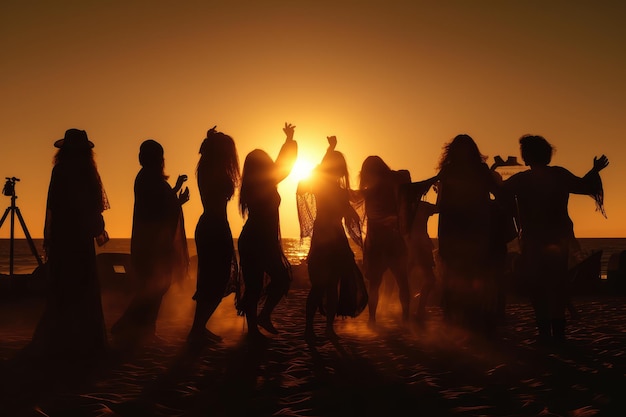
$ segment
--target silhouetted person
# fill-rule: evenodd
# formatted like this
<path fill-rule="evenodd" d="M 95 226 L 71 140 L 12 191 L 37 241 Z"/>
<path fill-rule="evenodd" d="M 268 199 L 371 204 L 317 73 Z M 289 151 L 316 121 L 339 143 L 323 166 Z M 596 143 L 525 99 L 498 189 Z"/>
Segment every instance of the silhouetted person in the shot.
<path fill-rule="evenodd" d="M 517 207 L 518 224 L 522 227 L 520 240 L 522 273 L 533 304 L 540 342 L 565 341 L 565 312 L 569 296 L 568 269 L 569 252 L 573 233 L 573 223 L 568 214 L 568 202 L 570 194 L 584 194 L 592 196 L 596 201 L 598 209 L 604 214 L 602 184 L 599 172 L 609 164 L 605 155 L 594 159 L 593 167 L 582 179 L 561 166 L 549 166 L 554 150 L 553 146 L 543 137 L 534 135 L 525 135 L 519 140 L 522 157 L 529 170 L 515 174 L 504 182 L 503 189 L 507 195 L 514 196 Z"/>
<path fill-rule="evenodd" d="M 426 318 L 426 307 L 436 282 L 434 252 L 434 245 L 428 233 L 428 221 L 437 211 L 437 206 L 427 201 L 423 198 L 438 178 L 436 176 L 426 180 L 402 185 L 400 193 L 400 222 L 407 249 L 407 259 L 409 279 L 409 283 L 415 282 L 415 287 L 419 289 L 413 298 L 417 298 L 416 318 L 418 322 L 423 322 Z"/>
<path fill-rule="evenodd" d="M 253 150 L 246 157 L 243 168 L 240 193 L 240 212 L 246 220 L 238 241 L 238 249 L 245 288 L 238 310 L 246 316 L 248 327 L 248 335 L 253 338 L 264 338 L 258 327 L 259 325 L 272 334 L 279 333 L 271 321 L 271 313 L 282 298 L 288 292 L 292 278 L 290 265 L 283 251 L 280 232 L 279 206 L 281 199 L 276 186 L 289 175 L 297 157 L 297 143 L 293 138 L 295 126 L 285 123 L 283 130 L 287 136 L 275 161 L 264 151 L 260 149 Z M 263 294 L 265 301 L 260 313 L 257 313 L 258 305 Z M 265 275 L 269 276 L 269 283 L 265 285 Z"/>
<path fill-rule="evenodd" d="M 439 219 L 438 229 L 439 253 L 442 265 L 444 315 L 446 319 L 482 332 L 490 332 L 493 328 L 496 311 L 496 289 L 492 251 L 492 236 L 491 193 L 497 193 L 500 176 L 485 164 L 486 157 L 482 155 L 473 139 L 469 135 L 461 134 L 445 145 L 439 164 L 439 183 L 437 183 Z"/>
<path fill-rule="evenodd" d="M 64 138 L 56 141 L 53 146 L 59 148 L 55 156 L 48 192 L 44 236 L 44 247 L 49 268 L 49 286 L 45 310 L 35 330 L 32 340 L 24 353 L 52 359 L 59 357 L 72 360 L 94 358 L 106 351 L 107 339 L 97 272 L 94 238 L 105 234 L 103 212 L 109 205 L 94 159 L 92 143 L 84 130 L 70 129 L 65 132 Z"/>
<path fill-rule="evenodd" d="M 135 179 L 134 190 L 135 195 L 131 242 L 131 273 L 137 288 L 134 296 L 123 315 L 113 326 L 111 330 L 114 336 L 124 342 L 139 342 L 148 341 L 156 337 L 156 323 L 162 299 L 173 281 L 179 281 L 186 277 L 189 261 L 184 225 L 182 206 L 189 198 L 189 192 L 187 188 L 179 194 L 181 187 L 187 179 L 187 175 L 179 175 L 174 189 L 169 185 L 164 170 L 164 149 L 156 140 L 149 139 L 140 144 L 139 161 L 142 167 Z"/>
<path fill-rule="evenodd" d="M 238 275 L 238 266 L 234 248 L 232 235 L 227 216 L 227 205 L 232 197 L 240 179 L 240 170 L 237 150 L 234 141 L 229 135 L 216 131 L 214 127 L 207 132 L 207 136 L 203 141 L 200 148 L 200 157 L 196 172 L 199 191 L 204 211 L 200 217 L 195 230 L 195 240 L 198 258 L 197 285 L 193 298 L 196 302 L 195 316 L 189 336 L 190 341 L 218 341 L 222 338 L 205 328 L 206 324 L 224 297 L 236 290 Z"/>
<path fill-rule="evenodd" d="M 399 299 L 402 310 L 402 320 L 407 321 L 409 316 L 410 298 L 408 276 L 407 252 L 399 221 L 399 209 L 398 205 L 400 184 L 411 183 L 409 172 L 405 170 L 397 171 L 391 170 L 387 164 L 378 156 L 369 156 L 363 162 L 361 168 L 359 189 L 364 201 L 366 225 L 366 230 L 363 253 L 364 274 L 369 283 L 368 289 L 369 301 L 369 322 L 373 324 L 376 320 L 376 315 L 379 299 L 379 290 L 383 279 L 383 275 L 388 269 L 392 273 L 398 286 Z"/>
<path fill-rule="evenodd" d="M 367 292 L 362 274 L 356 262 L 346 234 L 346 228 L 356 243 L 362 246 L 360 222 L 360 218 L 350 202 L 350 186 L 347 165 L 343 154 L 335 150 L 337 141 L 335 135 L 327 138 L 329 145 L 328 150 L 308 181 L 308 185 L 299 185 L 298 194 L 298 206 L 301 225 L 302 237 L 311 236 L 311 243 L 307 261 L 311 286 L 306 303 L 305 339 L 310 343 L 315 343 L 314 322 L 315 313 L 319 310 L 326 318 L 325 335 L 332 340 L 337 338 L 334 328 L 335 316 L 350 317 L 357 317 L 367 305 Z M 310 193 L 309 205 L 305 193 Z"/>
<path fill-rule="evenodd" d="M 496 319 L 501 322 L 505 320 L 506 316 L 506 300 L 507 292 L 509 287 L 508 276 L 510 276 L 508 257 L 508 243 L 519 237 L 517 227 L 514 221 L 514 212 L 508 204 L 500 200 L 492 199 L 490 202 L 491 217 L 490 238 L 491 255 L 494 269 L 494 283 L 496 287 Z M 497 172 L 497 168 L 504 167 L 521 166 L 515 157 L 509 157 L 505 162 L 500 156 L 496 156 L 493 163 L 490 168 L 494 173 L 499 183 L 502 181 L 502 176 Z"/>

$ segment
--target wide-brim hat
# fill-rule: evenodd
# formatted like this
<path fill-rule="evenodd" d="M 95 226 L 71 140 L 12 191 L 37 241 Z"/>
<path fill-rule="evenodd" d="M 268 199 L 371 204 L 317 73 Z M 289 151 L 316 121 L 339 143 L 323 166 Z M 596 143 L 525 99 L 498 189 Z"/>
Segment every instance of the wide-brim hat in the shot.
<path fill-rule="evenodd" d="M 75 128 L 66 130 L 64 138 L 58 140 L 54 142 L 54 146 L 58 148 L 93 148 L 94 144 L 89 140 L 87 134 L 85 130 L 75 129 Z"/>

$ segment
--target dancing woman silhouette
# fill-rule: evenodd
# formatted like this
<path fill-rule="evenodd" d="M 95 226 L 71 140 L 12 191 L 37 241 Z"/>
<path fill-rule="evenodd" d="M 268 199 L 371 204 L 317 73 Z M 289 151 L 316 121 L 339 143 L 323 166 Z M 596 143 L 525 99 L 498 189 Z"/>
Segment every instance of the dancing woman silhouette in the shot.
<path fill-rule="evenodd" d="M 195 240 L 198 258 L 197 285 L 193 299 L 197 302 L 194 319 L 189 336 L 189 341 L 220 341 L 221 337 L 205 328 L 207 323 L 223 298 L 237 289 L 238 267 L 231 231 L 227 216 L 227 205 L 239 184 L 240 172 L 237 150 L 234 141 L 230 136 L 218 131 L 213 127 L 208 132 L 200 147 L 200 158 L 196 170 L 197 182 L 204 211 L 200 217 L 195 230 Z"/>
<path fill-rule="evenodd" d="M 438 182 L 436 186 L 438 192 L 437 203 L 439 214 L 438 235 L 439 247 L 438 251 L 442 264 L 443 298 L 444 316 L 447 320 L 482 331 L 491 332 L 495 323 L 497 290 L 495 283 L 496 269 L 492 249 L 492 211 L 491 194 L 497 194 L 500 180 L 499 174 L 491 170 L 485 162 L 486 158 L 480 151 L 473 138 L 465 134 L 461 134 L 445 145 L 439 164 Z"/>
<path fill-rule="evenodd" d="M 407 170 L 394 171 L 378 156 L 369 156 L 364 160 L 361 168 L 359 190 L 364 200 L 366 231 L 363 254 L 363 259 L 365 276 L 369 283 L 369 322 L 373 324 L 376 320 L 376 315 L 379 299 L 379 291 L 385 271 L 390 270 L 394 277 L 398 286 L 403 321 L 408 321 L 410 299 L 408 273 L 407 250 L 399 219 L 399 212 L 400 186 L 411 182 L 410 174 Z"/>
<path fill-rule="evenodd" d="M 246 157 L 243 168 L 239 200 L 240 212 L 246 220 L 238 240 L 238 248 L 241 270 L 245 287 L 244 293 L 238 308 L 240 314 L 245 314 L 248 326 L 248 334 L 251 338 L 261 339 L 265 337 L 259 330 L 258 326 L 275 335 L 279 331 L 272 325 L 271 314 L 276 306 L 288 291 L 292 280 L 290 265 L 283 251 L 280 230 L 279 207 L 281 199 L 276 186 L 289 175 L 297 157 L 297 142 L 293 139 L 295 126 L 286 122 L 283 131 L 287 137 L 275 161 L 264 151 L 260 149 L 253 150 Z M 263 295 L 265 299 L 261 312 L 257 313 L 259 302 Z M 269 276 L 269 283 L 265 285 L 265 275 Z"/>
<path fill-rule="evenodd" d="M 342 153 L 335 150 L 337 141 L 335 136 L 328 136 L 329 147 L 321 162 L 314 171 L 310 180 L 298 186 L 298 206 L 302 237 L 311 235 L 311 245 L 307 259 L 309 276 L 311 285 L 306 304 L 306 316 L 305 339 L 310 343 L 315 343 L 314 317 L 317 310 L 326 316 L 326 336 L 331 339 L 337 338 L 334 328 L 335 316 L 350 317 L 357 317 L 367 304 L 367 293 L 362 274 L 357 264 L 346 234 L 346 229 L 357 244 L 362 247 L 359 216 L 350 203 L 350 185 L 346 161 Z M 314 197 L 306 205 L 307 195 Z"/>

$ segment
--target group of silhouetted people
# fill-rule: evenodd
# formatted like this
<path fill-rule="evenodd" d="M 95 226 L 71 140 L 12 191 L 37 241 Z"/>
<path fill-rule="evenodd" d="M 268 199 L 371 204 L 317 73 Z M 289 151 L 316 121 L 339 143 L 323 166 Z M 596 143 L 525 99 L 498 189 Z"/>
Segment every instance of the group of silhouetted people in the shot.
<path fill-rule="evenodd" d="M 559 166 L 549 166 L 554 149 L 542 136 L 524 135 L 519 141 L 522 159 L 531 168 L 505 179 L 497 171 L 499 164 L 489 167 L 473 138 L 463 133 L 444 145 L 436 176 L 413 182 L 408 170 L 392 170 L 379 155 L 368 156 L 362 163 L 358 189 L 351 189 L 345 155 L 336 150 L 337 138 L 329 135 L 327 151 L 309 178 L 299 183 L 296 197 L 302 237 L 311 237 L 307 266 L 311 287 L 306 301 L 304 339 L 315 344 L 314 320 L 318 312 L 326 318 L 325 337 L 336 340 L 335 317 L 356 317 L 368 307 L 370 325 L 375 325 L 384 273 L 391 272 L 397 285 L 402 321 L 411 321 L 411 303 L 418 303 L 413 316 L 420 323 L 426 322 L 426 307 L 439 277 L 441 290 L 441 305 L 446 321 L 488 335 L 494 334 L 504 304 L 503 275 L 509 241 L 520 239 L 519 273 L 534 307 L 539 339 L 542 343 L 565 340 L 565 315 L 568 299 L 568 261 L 575 237 L 567 206 L 570 193 L 591 195 L 604 215 L 602 182 L 598 173 L 609 164 L 607 157 L 594 158 L 593 168 L 582 178 Z M 198 259 L 195 295 L 196 309 L 188 339 L 190 343 L 217 343 L 222 338 L 206 328 L 209 320 L 224 297 L 235 292 L 235 309 L 246 318 L 248 338 L 254 342 L 266 339 L 262 331 L 279 334 L 271 319 L 274 309 L 289 290 L 293 275 L 281 243 L 278 184 L 289 175 L 299 153 L 292 123 L 282 127 L 286 137 L 275 160 L 260 148 L 247 153 L 241 172 L 234 138 L 211 127 L 200 146 L 196 175 L 203 211 L 194 230 Z M 47 201 L 44 243 L 51 285 L 45 310 L 26 351 L 36 355 L 91 356 L 108 348 L 96 263 L 95 244 L 107 241 L 103 214 L 109 205 L 94 159 L 92 143 L 84 130 L 70 129 L 57 142 Z M 189 258 L 182 207 L 189 199 L 189 190 L 182 187 L 188 176 L 180 175 L 172 188 L 164 171 L 164 148 L 151 138 L 140 145 L 139 153 L 140 170 L 135 179 L 130 271 L 137 288 L 123 316 L 110 327 L 113 338 L 136 344 L 156 338 L 156 323 L 162 300 L 172 283 L 188 275 Z M 240 213 L 245 219 L 236 252 L 226 207 L 238 191 Z M 427 231 L 428 220 L 435 214 L 439 214 L 437 251 Z M 358 264 L 350 240 L 362 249 L 363 265 Z M 434 188 L 438 201 L 429 203 L 424 196 Z"/>

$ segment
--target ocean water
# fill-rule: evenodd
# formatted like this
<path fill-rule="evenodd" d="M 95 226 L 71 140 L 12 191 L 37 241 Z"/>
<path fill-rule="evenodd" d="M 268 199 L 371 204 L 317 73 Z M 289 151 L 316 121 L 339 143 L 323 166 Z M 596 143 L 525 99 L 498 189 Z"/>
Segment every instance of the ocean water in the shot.
<path fill-rule="evenodd" d="M 36 250 L 36 254 L 33 253 L 26 239 L 22 238 L 20 239 L 14 239 L 13 262 L 13 272 L 16 274 L 27 274 L 32 272 L 38 265 L 37 256 L 43 260 L 45 256 L 43 248 L 43 239 L 32 239 Z M 299 265 L 306 258 L 309 248 L 308 240 L 301 242 L 300 239 L 283 239 L 284 252 L 292 264 Z M 126 238 L 112 238 L 106 244 L 101 247 L 96 247 L 96 253 L 130 253 L 130 239 Z M 8 274 L 10 269 L 10 239 L 0 239 L 0 274 Z M 193 239 L 188 239 L 188 247 L 190 256 L 196 256 L 196 251 L 195 243 Z"/>
<path fill-rule="evenodd" d="M 601 275 L 606 276 L 611 256 L 626 250 L 626 238 L 580 238 L 579 240 L 584 251 L 589 253 L 593 251 L 602 250 Z M 37 259 L 26 239 L 14 239 L 13 272 L 17 274 L 25 274 L 30 273 L 38 266 Z M 283 243 L 285 254 L 293 265 L 299 265 L 305 260 L 309 249 L 308 240 L 302 241 L 300 239 L 284 238 Z M 103 246 L 97 248 L 97 253 L 107 252 L 120 253 L 130 253 L 130 239 L 117 239 L 113 238 Z M 0 239 L 0 274 L 8 274 L 10 267 L 10 239 Z M 42 239 L 32 239 L 38 256 L 43 259 L 44 255 Z M 196 255 L 195 243 L 193 239 L 188 239 L 188 245 L 190 256 Z M 362 254 L 359 248 L 353 245 L 356 258 L 361 260 Z M 434 241 L 436 247 L 436 238 Z"/>

